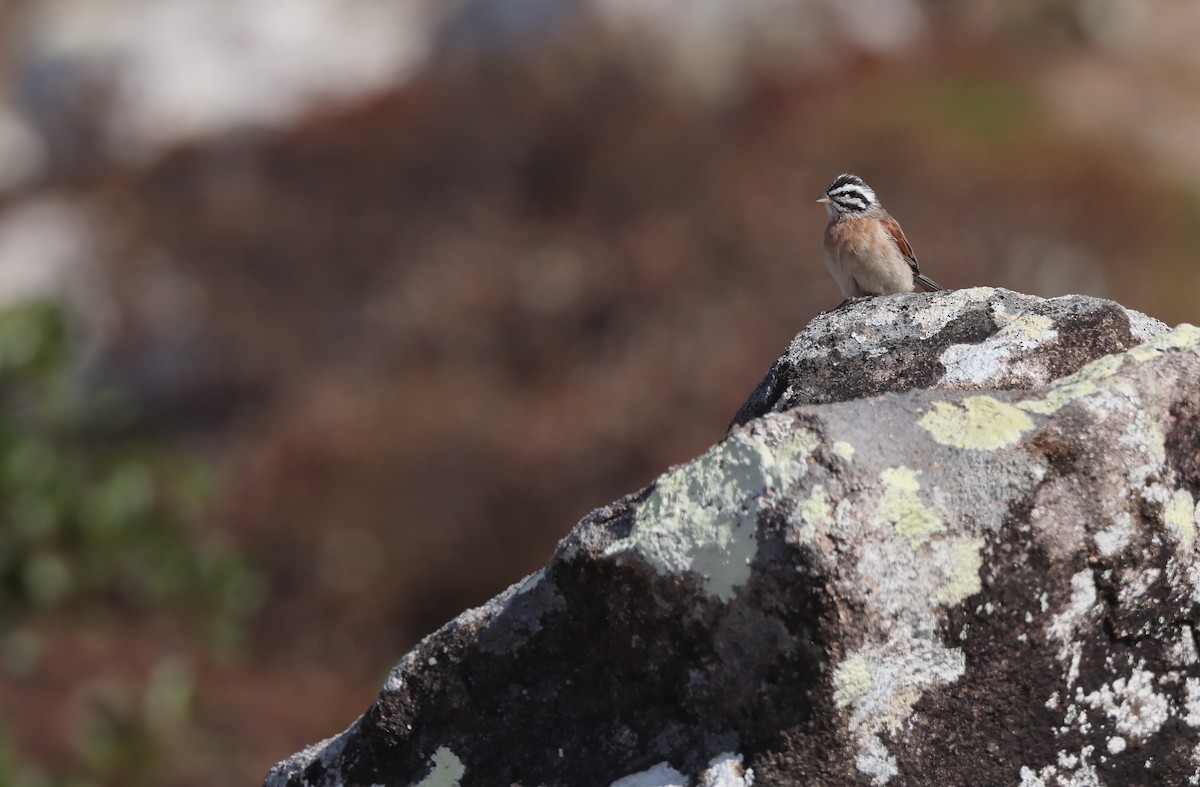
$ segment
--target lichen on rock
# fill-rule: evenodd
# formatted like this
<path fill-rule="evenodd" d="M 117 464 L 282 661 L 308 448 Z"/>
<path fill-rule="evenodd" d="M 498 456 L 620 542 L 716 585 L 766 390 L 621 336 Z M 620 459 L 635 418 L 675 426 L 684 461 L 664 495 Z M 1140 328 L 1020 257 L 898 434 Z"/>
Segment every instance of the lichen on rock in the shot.
<path fill-rule="evenodd" d="M 1043 300 L 1001 290 L 981 289 L 877 298 L 822 315 L 799 334 L 740 411 L 726 439 L 641 491 L 590 514 L 569 533 L 542 571 L 427 637 L 395 667 L 374 704 L 348 731 L 275 766 L 267 785 L 385 784 L 546 785 L 954 784 L 1093 785 L 1200 783 L 1200 566 L 1196 546 L 1200 490 L 1200 331 L 1188 325 L 1172 329 L 1107 301 L 1077 297 Z"/>

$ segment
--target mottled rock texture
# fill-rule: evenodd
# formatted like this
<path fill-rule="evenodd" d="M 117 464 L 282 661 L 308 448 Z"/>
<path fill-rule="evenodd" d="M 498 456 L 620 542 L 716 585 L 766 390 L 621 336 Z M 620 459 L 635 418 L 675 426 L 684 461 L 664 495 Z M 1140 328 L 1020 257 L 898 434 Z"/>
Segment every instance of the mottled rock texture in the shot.
<path fill-rule="evenodd" d="M 859 301 L 817 316 L 793 341 L 738 412 L 732 425 L 741 425 L 768 412 L 780 412 L 802 405 L 841 401 L 918 388 L 941 389 L 1030 389 L 1071 373 L 1101 355 L 1122 351 L 1165 329 L 1161 323 L 1106 299 L 1074 296 L 1047 300 L 1005 290 L 977 288 L 950 292 L 930 302 L 916 297 Z"/>
<path fill-rule="evenodd" d="M 1171 329 L 1110 302 L 1073 297 L 1047 301 L 993 289 L 879 297 L 821 316 L 802 332 L 745 406 L 727 438 L 691 463 L 669 470 L 650 487 L 591 514 L 566 537 L 543 570 L 427 637 L 395 667 L 374 704 L 348 730 L 275 766 L 267 785 L 748 785 L 970 784 L 1105 785 L 1200 783 L 1200 565 L 1195 556 L 1200 476 L 1200 328 Z"/>

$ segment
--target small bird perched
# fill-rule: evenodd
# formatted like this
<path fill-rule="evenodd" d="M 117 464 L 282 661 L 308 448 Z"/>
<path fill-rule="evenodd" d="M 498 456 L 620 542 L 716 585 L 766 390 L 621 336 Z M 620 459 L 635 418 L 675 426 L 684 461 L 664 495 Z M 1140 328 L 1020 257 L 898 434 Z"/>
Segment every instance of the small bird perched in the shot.
<path fill-rule="evenodd" d="M 882 207 L 871 188 L 860 178 L 851 174 L 842 174 L 837 177 L 817 202 L 825 206 L 829 219 L 824 235 L 824 253 L 827 267 L 847 299 L 912 291 L 916 282 L 929 290 L 943 290 L 941 286 L 919 272 L 918 262 L 898 222 Z"/>

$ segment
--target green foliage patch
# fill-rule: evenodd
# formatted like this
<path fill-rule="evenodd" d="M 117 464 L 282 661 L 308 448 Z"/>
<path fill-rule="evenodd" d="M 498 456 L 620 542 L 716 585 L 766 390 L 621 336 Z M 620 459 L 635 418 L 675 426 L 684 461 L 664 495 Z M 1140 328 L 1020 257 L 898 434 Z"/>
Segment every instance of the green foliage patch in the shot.
<path fill-rule="evenodd" d="M 247 619 L 262 601 L 262 581 L 228 541 L 198 529 L 199 515 L 215 493 L 215 477 L 206 460 L 140 428 L 130 401 L 115 392 L 99 392 L 85 385 L 69 313 L 57 303 L 38 303 L 0 310 L 0 669 L 9 681 L 32 676 L 51 641 L 42 642 L 39 623 L 57 618 L 73 621 L 137 620 L 146 615 L 165 615 L 193 628 L 211 652 L 225 652 L 238 645 Z M 186 664 L 167 656 L 143 679 L 109 675 L 98 682 L 72 724 L 76 761 L 48 774 L 24 760 L 15 742 L 18 720 L 0 718 L 0 787 L 36 787 L 40 785 L 133 785 L 158 783 L 168 737 L 190 718 L 193 678 Z"/>

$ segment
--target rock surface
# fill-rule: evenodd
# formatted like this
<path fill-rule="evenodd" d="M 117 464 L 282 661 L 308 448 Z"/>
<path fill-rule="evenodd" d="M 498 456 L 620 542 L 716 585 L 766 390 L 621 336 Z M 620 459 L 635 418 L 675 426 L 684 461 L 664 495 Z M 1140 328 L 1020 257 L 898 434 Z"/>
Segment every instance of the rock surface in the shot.
<path fill-rule="evenodd" d="M 652 486 L 589 515 L 568 535 L 544 569 L 426 638 L 394 668 L 375 703 L 346 732 L 298 753 L 271 770 L 266 785 L 587 785 L 912 784 L 1114 785 L 1200 783 L 1200 574 L 1195 535 L 1200 505 L 1200 329 L 1185 325 L 1172 330 L 1109 302 L 1073 297 L 1044 301 L 1001 291 L 977 290 L 873 299 L 820 317 L 799 336 L 740 414 L 730 436 L 701 456 L 664 474 Z"/>
<path fill-rule="evenodd" d="M 854 303 L 819 315 L 793 341 L 738 412 L 731 426 L 741 425 L 768 412 L 781 412 L 801 405 L 826 403 L 918 388 L 971 390 L 976 389 L 1029 389 L 1074 372 L 1101 355 L 1122 351 L 1166 329 L 1162 323 L 1103 299 L 1079 296 L 1044 299 L 990 287 L 952 291 L 932 300 L 917 296 Z"/>

